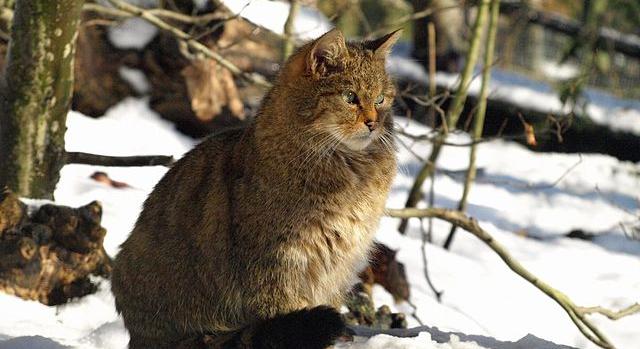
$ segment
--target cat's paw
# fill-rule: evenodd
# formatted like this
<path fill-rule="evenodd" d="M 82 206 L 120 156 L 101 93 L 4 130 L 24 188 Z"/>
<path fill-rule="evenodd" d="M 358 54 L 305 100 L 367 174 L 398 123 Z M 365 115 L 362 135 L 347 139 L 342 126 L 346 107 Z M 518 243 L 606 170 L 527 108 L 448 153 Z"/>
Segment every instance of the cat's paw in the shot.
<path fill-rule="evenodd" d="M 323 349 L 333 344 L 336 339 L 345 333 L 345 324 L 339 312 L 334 308 L 327 306 L 320 306 L 310 309 L 305 309 L 286 314 L 267 320 L 257 328 L 253 340 L 255 348 L 286 349 L 302 348 L 315 349 Z"/>

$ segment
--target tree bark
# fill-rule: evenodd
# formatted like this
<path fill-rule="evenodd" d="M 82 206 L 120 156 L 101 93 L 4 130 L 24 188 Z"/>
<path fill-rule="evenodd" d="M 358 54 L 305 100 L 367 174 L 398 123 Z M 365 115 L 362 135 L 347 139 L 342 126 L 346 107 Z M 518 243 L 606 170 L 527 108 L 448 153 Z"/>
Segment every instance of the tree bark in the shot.
<path fill-rule="evenodd" d="M 15 11 L 5 69 L 0 84 L 0 185 L 6 185 L 19 195 L 37 198 L 51 198 L 59 177 L 59 171 L 63 164 L 65 124 L 73 89 L 73 65 L 75 53 L 75 44 L 83 0 L 16 0 Z"/>

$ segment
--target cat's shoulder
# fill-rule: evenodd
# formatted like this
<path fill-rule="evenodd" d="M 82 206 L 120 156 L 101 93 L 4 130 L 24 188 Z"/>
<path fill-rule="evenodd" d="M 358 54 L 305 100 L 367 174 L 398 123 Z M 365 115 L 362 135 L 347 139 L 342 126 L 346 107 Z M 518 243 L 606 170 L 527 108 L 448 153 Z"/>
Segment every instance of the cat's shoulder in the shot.
<path fill-rule="evenodd" d="M 226 144 L 230 142 L 237 142 L 243 137 L 250 127 L 251 126 L 245 125 L 230 127 L 226 128 L 216 131 L 204 138 L 200 144 L 195 148 L 202 147 L 216 147 L 220 145 Z"/>

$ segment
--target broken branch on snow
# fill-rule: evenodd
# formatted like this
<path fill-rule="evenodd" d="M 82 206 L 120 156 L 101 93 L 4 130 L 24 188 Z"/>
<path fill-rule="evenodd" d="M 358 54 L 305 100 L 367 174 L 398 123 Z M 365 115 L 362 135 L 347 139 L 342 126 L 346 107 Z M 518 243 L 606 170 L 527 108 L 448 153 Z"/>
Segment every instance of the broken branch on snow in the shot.
<path fill-rule="evenodd" d="M 80 152 L 67 152 L 65 158 L 67 164 L 82 164 L 100 166 L 132 167 L 137 166 L 164 166 L 169 167 L 176 161 L 172 156 L 159 155 L 143 156 L 125 156 L 121 157 L 113 156 L 99 155 Z"/>
<path fill-rule="evenodd" d="M 466 215 L 462 212 L 448 209 L 438 208 L 419 209 L 415 208 L 406 208 L 404 209 L 387 209 L 385 214 L 390 217 L 406 219 L 413 218 L 437 218 L 458 226 L 474 235 L 490 247 L 506 263 L 509 268 L 547 295 L 560 305 L 565 311 L 584 336 L 597 345 L 603 348 L 611 349 L 615 348 L 607 338 L 585 315 L 596 312 L 605 315 L 614 315 L 609 319 L 618 319 L 624 316 L 640 312 L 640 305 L 636 304 L 626 309 L 616 312 L 600 307 L 586 308 L 577 306 L 567 295 L 549 285 L 532 274 L 510 255 L 508 251 L 478 224 L 477 220 Z"/>

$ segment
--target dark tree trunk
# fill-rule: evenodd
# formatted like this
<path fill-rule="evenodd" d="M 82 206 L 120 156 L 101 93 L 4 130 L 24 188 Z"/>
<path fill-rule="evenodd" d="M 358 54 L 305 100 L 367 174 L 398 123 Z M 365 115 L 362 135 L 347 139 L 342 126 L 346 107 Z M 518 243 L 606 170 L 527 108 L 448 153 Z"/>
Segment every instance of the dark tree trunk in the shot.
<path fill-rule="evenodd" d="M 78 26 L 83 0 L 16 0 L 8 54 L 0 86 L 0 185 L 6 185 L 19 195 L 38 198 L 51 198 L 59 177 L 59 171 L 63 164 L 65 124 L 73 89 L 73 66 Z"/>
<path fill-rule="evenodd" d="M 464 52 L 464 40 L 462 37 L 464 23 L 463 8 L 460 0 L 412 0 L 411 3 L 415 13 L 427 9 L 434 9 L 434 13 L 428 16 L 415 20 L 413 24 L 413 56 L 427 67 L 429 54 L 427 25 L 431 22 L 434 24 L 436 35 L 436 69 L 443 71 L 458 71 L 460 67 L 457 64 L 459 59 Z"/>
<path fill-rule="evenodd" d="M 128 62 L 137 62 L 137 53 L 132 50 L 128 51 L 118 50 L 111 46 L 107 37 L 107 27 L 98 25 L 86 25 L 80 28 L 77 43 L 77 50 L 74 74 L 75 83 L 71 109 L 88 116 L 97 117 L 104 115 L 106 111 L 126 97 L 137 94 L 132 87 L 120 76 L 119 69 Z M 91 13 L 85 12 L 82 17 L 84 25 L 91 21 L 101 17 Z"/>

